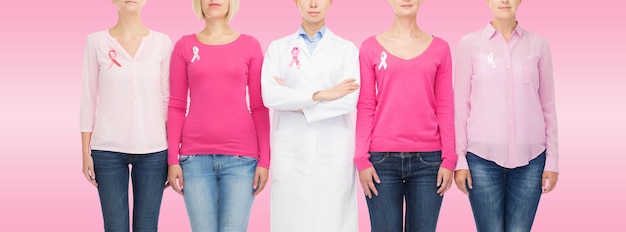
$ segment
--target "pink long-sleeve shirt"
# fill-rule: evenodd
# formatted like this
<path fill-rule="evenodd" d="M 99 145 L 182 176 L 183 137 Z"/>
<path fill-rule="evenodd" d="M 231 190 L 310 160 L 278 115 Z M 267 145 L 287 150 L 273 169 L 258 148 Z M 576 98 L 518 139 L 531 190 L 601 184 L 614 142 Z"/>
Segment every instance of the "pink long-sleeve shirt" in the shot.
<path fill-rule="evenodd" d="M 143 154 L 161 151 L 167 149 L 166 134 L 166 113 L 169 97 L 169 66 L 172 43 L 167 35 L 150 30 L 148 36 L 144 37 L 134 57 L 130 56 L 118 42 L 108 31 L 101 31 L 89 35 L 86 43 L 83 67 L 83 82 L 80 115 L 80 132 L 92 132 L 91 149 L 111 151 L 134 154 Z"/>
<path fill-rule="evenodd" d="M 558 172 L 557 124 L 553 75 L 551 56 L 547 41 L 543 38 L 516 26 L 508 42 L 504 38 L 492 25 L 488 24 L 486 28 L 464 36 L 459 44 L 457 60 L 455 66 L 455 118 L 457 142 L 457 153 L 462 157 L 458 159 L 457 169 L 469 169 L 465 156 L 467 151 L 507 168 L 513 168 L 526 165 L 545 150 L 547 159 L 544 170 Z"/>
<path fill-rule="evenodd" d="M 178 155 L 192 155 L 215 154 L 249 156 L 259 159 L 258 166 L 269 168 L 270 157 L 269 136 L 269 111 L 262 103 L 260 80 L 263 55 L 260 44 L 256 38 L 242 33 L 234 42 L 222 45 L 209 45 L 201 43 L 194 34 L 184 36 L 176 43 L 172 56 L 170 72 L 170 101 L 168 113 L 168 164 L 179 164 Z M 189 109 L 187 112 L 188 95 L 190 100 Z"/>
<path fill-rule="evenodd" d="M 454 128 L 454 107 L 452 87 L 452 71 L 450 50 L 446 41 L 434 36 L 432 42 L 422 54 L 412 59 L 401 59 L 390 54 L 373 36 L 363 42 L 360 51 L 361 88 L 357 108 L 356 141 L 356 150 L 354 161 L 359 171 L 372 166 L 369 160 L 369 152 L 413 152 L 442 151 L 442 162 L 441 167 L 454 170 L 456 162 Z"/>

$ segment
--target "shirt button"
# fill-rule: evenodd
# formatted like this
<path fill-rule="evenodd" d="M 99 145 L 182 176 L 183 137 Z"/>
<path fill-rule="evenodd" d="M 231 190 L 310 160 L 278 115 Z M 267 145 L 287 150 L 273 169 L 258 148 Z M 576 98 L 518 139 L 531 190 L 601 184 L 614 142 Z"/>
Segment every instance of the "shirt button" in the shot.
<path fill-rule="evenodd" d="M 508 69 L 512 66 L 509 65 L 507 65 L 506 68 Z"/>
<path fill-rule="evenodd" d="M 513 120 L 508 120 L 510 121 L 508 122 L 512 124 L 513 122 Z"/>
<path fill-rule="evenodd" d="M 514 137 L 513 139 L 511 136 L 510 141 L 514 141 Z"/>
<path fill-rule="evenodd" d="M 513 104 L 511 103 L 513 102 L 508 102 L 509 105 Z"/>

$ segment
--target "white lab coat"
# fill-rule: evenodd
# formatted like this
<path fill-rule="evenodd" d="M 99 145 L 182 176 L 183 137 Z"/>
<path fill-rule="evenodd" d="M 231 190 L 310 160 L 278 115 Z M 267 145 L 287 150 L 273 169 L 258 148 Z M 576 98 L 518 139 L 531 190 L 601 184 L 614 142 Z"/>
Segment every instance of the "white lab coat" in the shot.
<path fill-rule="evenodd" d="M 311 54 L 308 50 L 304 40 L 296 33 L 272 42 L 266 53 L 262 70 L 262 93 L 265 106 L 274 109 L 272 124 L 271 147 L 272 152 L 271 169 L 271 220 L 270 227 L 272 232 L 357 232 L 357 211 L 355 173 L 353 158 L 355 142 L 354 123 L 350 114 L 355 111 L 358 95 L 358 91 L 333 101 L 313 102 L 312 97 L 315 92 L 330 88 L 346 79 L 353 78 L 360 82 L 358 50 L 354 44 L 335 35 L 328 29 Z M 299 68 L 291 54 L 295 46 L 299 49 Z M 281 86 L 274 80 L 274 76 L 281 78 L 287 86 Z M 292 112 L 301 108 L 302 112 Z"/>

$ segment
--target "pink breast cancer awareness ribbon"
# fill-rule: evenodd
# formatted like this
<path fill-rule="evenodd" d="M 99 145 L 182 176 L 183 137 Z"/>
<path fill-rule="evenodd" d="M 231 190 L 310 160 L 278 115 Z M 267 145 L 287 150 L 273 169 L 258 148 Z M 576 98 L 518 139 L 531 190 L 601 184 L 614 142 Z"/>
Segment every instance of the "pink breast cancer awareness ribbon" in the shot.
<path fill-rule="evenodd" d="M 292 58 L 291 62 L 290 62 L 289 66 L 292 67 L 293 64 L 297 64 L 296 65 L 299 70 L 300 66 L 300 62 L 298 58 L 299 54 L 300 54 L 299 49 L 298 47 L 294 47 L 291 52 Z"/>
<path fill-rule="evenodd" d="M 121 64 L 116 60 L 117 54 L 117 52 L 113 49 L 111 49 L 108 53 L 108 55 L 112 62 L 111 63 L 109 66 L 109 69 L 112 68 L 113 64 L 118 65 L 116 66 L 121 67 Z"/>
<path fill-rule="evenodd" d="M 197 60 L 198 62 L 200 59 L 200 57 L 198 53 L 199 53 L 199 48 L 197 46 L 193 46 L 192 50 L 193 52 L 193 57 L 191 61 L 192 63 Z"/>
<path fill-rule="evenodd" d="M 387 53 L 384 51 L 382 51 L 380 60 L 381 60 L 378 66 L 378 70 L 381 70 L 381 68 L 387 69 L 387 65 L 386 61 L 387 57 Z"/>
<path fill-rule="evenodd" d="M 489 53 L 487 56 L 487 60 L 489 64 L 492 68 L 493 69 L 497 68 L 496 67 L 495 60 L 493 53 Z"/>

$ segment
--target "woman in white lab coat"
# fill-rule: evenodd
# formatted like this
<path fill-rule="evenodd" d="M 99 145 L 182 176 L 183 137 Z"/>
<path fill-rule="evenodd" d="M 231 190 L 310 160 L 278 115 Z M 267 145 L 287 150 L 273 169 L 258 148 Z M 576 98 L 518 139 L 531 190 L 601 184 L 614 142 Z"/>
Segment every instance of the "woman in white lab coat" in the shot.
<path fill-rule="evenodd" d="M 354 151 L 354 126 L 350 115 L 355 109 L 358 97 L 359 75 L 358 49 L 354 44 L 332 33 L 324 24 L 324 17 L 331 4 L 331 0 L 294 0 L 302 16 L 302 25 L 298 32 L 274 41 L 270 45 L 265 56 L 262 72 L 262 91 L 264 104 L 269 108 L 274 108 L 271 139 L 272 159 L 271 181 L 272 185 L 270 229 L 274 232 L 291 231 L 308 232 L 357 232 L 357 208 L 355 186 L 355 169 L 352 159 Z"/>

